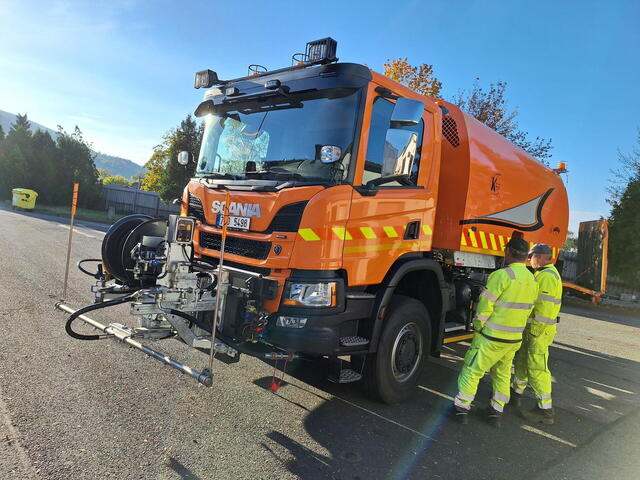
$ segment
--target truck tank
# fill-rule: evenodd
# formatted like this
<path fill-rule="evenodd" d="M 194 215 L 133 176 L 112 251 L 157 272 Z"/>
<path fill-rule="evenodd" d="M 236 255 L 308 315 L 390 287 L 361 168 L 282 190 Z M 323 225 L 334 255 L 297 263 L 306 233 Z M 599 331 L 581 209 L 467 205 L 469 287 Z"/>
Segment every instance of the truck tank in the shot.
<path fill-rule="evenodd" d="M 433 242 L 433 248 L 463 251 L 492 255 L 504 255 L 503 247 L 511 236 L 520 235 L 531 244 L 544 243 L 552 247 L 554 262 L 557 258 L 566 237 L 569 211 L 566 189 L 558 173 L 548 168 L 499 134 L 452 104 L 444 101 L 437 101 L 443 112 L 441 170 Z"/>

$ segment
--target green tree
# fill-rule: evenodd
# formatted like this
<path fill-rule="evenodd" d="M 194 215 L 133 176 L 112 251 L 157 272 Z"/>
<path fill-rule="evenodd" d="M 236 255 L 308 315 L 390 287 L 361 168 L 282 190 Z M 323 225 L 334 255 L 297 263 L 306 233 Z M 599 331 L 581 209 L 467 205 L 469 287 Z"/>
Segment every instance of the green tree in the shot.
<path fill-rule="evenodd" d="M 612 196 L 607 200 L 613 206 L 609 220 L 609 265 L 611 273 L 630 284 L 636 284 L 640 279 L 640 230 L 640 128 L 638 131 L 637 144 L 628 155 L 618 151 L 620 168 L 612 172 L 614 176 L 611 180 L 609 191 Z"/>
<path fill-rule="evenodd" d="M 577 251 L 577 240 L 578 240 L 574 232 L 572 231 L 568 231 L 566 237 L 565 242 L 562 249 L 565 251 L 570 251 L 574 252 Z"/>
<path fill-rule="evenodd" d="M 2 127 L 2 125 L 0 125 L 0 142 L 4 140 L 5 136 L 5 133 Z"/>
<path fill-rule="evenodd" d="M 99 205 L 101 198 L 101 190 L 98 180 L 98 173 L 94 161 L 95 155 L 92 151 L 89 143 L 84 139 L 80 129 L 76 126 L 73 132 L 69 134 L 60 126 L 56 143 L 57 147 L 56 192 L 56 202 L 65 205 L 70 201 L 74 182 L 78 182 L 80 186 L 79 202 L 80 206 L 92 208 Z"/>
<path fill-rule="evenodd" d="M 125 177 L 121 175 L 115 175 L 111 176 L 107 176 L 102 179 L 103 186 L 104 185 L 116 184 L 120 185 L 129 186 L 130 184 L 130 180 Z"/>
<path fill-rule="evenodd" d="M 143 184 L 143 189 L 157 191 L 162 199 L 167 202 L 182 195 L 182 191 L 189 180 L 195 173 L 195 161 L 183 167 L 177 163 L 177 154 L 182 151 L 188 151 L 192 153 L 194 158 L 198 158 L 203 132 L 203 126 L 198 124 L 189 114 L 177 128 L 171 130 L 165 135 L 163 143 L 155 148 L 152 156 L 145 166 L 147 170 Z"/>
<path fill-rule="evenodd" d="M 21 127 L 27 130 L 28 131 L 30 131 L 31 127 L 31 125 L 29 121 L 26 112 L 24 115 L 18 114 L 16 115 L 16 119 L 14 123 L 12 125 L 10 130 L 14 130 Z"/>

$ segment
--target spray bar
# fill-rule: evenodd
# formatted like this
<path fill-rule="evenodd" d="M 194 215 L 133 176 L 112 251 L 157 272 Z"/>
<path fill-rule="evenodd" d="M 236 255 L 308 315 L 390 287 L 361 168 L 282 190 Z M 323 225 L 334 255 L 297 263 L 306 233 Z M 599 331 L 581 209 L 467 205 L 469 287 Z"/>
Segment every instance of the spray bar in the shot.
<path fill-rule="evenodd" d="M 209 387 L 212 385 L 213 377 L 211 370 L 205 369 L 200 372 L 172 359 L 168 356 L 161 353 L 133 339 L 131 330 L 123 325 L 114 323 L 106 326 L 84 315 L 79 315 L 77 318 L 106 334 L 111 335 L 116 339 L 143 352 L 153 358 L 191 376 L 201 384 Z M 60 302 L 55 305 L 57 309 L 72 314 L 76 311 L 71 307 Z"/>

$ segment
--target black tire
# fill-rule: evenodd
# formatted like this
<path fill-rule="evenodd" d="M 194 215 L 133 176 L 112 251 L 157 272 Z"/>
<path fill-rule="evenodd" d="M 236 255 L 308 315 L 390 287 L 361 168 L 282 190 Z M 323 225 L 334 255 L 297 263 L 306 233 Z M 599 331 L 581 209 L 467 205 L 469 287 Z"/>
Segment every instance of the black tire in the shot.
<path fill-rule="evenodd" d="M 413 298 L 400 295 L 394 295 L 385 315 L 383 328 L 376 353 L 367 356 L 364 373 L 367 390 L 369 395 L 387 404 L 395 404 L 406 400 L 414 393 L 426 363 L 431 347 L 431 324 L 429 314 L 423 303 Z"/>

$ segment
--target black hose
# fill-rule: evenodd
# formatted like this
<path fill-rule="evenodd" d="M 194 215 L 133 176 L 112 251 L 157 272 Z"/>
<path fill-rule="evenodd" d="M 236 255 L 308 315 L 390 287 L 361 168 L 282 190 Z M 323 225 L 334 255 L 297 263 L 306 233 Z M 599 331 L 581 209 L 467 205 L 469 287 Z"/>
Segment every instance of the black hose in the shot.
<path fill-rule="evenodd" d="M 67 334 L 73 338 L 79 340 L 99 340 L 103 335 L 86 335 L 75 332 L 72 328 L 73 321 L 79 316 L 91 311 L 128 302 L 134 298 L 134 294 L 123 297 L 86 306 L 75 311 L 67 320 L 65 327 Z"/>
<path fill-rule="evenodd" d="M 102 259 L 94 259 L 88 258 L 90 259 L 83 259 L 78 261 L 77 263 L 77 267 L 81 272 L 85 273 L 85 274 L 95 278 L 99 278 L 100 270 L 98 270 L 94 273 L 88 271 L 83 268 L 82 265 L 83 263 L 90 262 L 102 263 Z"/>
<path fill-rule="evenodd" d="M 193 316 L 181 311 L 174 309 L 162 309 L 165 311 L 169 314 L 173 315 L 178 316 L 188 321 L 190 326 L 197 324 L 197 319 Z"/>

